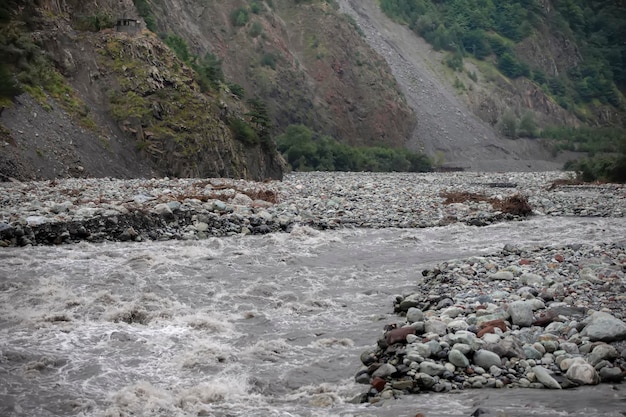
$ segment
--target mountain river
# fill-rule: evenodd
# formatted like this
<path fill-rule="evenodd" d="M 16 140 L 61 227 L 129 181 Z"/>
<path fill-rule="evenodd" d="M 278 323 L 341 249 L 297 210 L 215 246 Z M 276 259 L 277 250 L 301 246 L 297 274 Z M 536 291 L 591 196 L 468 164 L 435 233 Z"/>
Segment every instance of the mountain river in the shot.
<path fill-rule="evenodd" d="M 360 366 L 359 354 L 375 344 L 385 324 L 403 320 L 391 313 L 394 296 L 410 292 L 424 268 L 444 260 L 498 252 L 507 242 L 521 246 L 624 241 L 625 218 L 557 218 L 544 216 L 523 222 L 502 223 L 480 228 L 460 224 L 426 229 L 349 229 L 322 232 L 299 226 L 290 233 L 183 241 L 90 244 L 0 249 L 0 416 L 398 416 L 469 416 L 479 407 L 501 416 L 623 416 L 626 409 L 626 386 L 605 384 L 572 390 L 486 389 L 443 394 L 410 395 L 378 405 L 355 404 L 350 401 L 369 387 L 353 383 Z"/>

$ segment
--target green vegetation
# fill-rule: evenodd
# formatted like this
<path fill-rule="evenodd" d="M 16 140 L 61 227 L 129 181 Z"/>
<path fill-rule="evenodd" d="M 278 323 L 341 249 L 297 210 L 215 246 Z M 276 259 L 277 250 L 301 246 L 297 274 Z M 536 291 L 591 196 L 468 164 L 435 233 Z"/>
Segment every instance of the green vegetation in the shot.
<path fill-rule="evenodd" d="M 156 19 L 153 13 L 150 5 L 148 0 L 132 0 L 139 14 L 144 20 L 146 24 L 147 29 L 153 32 L 157 33 L 157 28 Z"/>
<path fill-rule="evenodd" d="M 234 83 L 228 83 L 227 85 L 232 94 L 236 96 L 236 97 L 240 99 L 244 98 L 245 94 L 245 90 L 241 85 Z"/>
<path fill-rule="evenodd" d="M 115 26 L 115 22 L 114 18 L 111 14 L 99 11 L 96 14 L 88 16 L 81 16 L 75 19 L 75 22 L 73 22 L 73 27 L 77 30 L 97 32 L 103 29 L 109 28 L 113 28 Z"/>
<path fill-rule="evenodd" d="M 251 25 L 249 30 L 248 33 L 252 38 L 255 38 L 259 36 L 263 33 L 263 27 L 261 23 L 255 20 Z"/>
<path fill-rule="evenodd" d="M 245 26 L 247 23 L 249 19 L 249 14 L 246 8 L 242 7 L 239 7 L 231 12 L 230 17 L 231 22 L 234 26 L 238 27 Z"/>
<path fill-rule="evenodd" d="M 554 153 L 564 150 L 586 152 L 588 157 L 566 163 L 563 169 L 577 171 L 579 179 L 586 181 L 597 181 L 626 182 L 626 129 L 605 127 L 601 128 L 582 127 L 578 128 L 551 127 L 543 130 L 540 134 L 541 137 L 551 139 Z"/>
<path fill-rule="evenodd" d="M 276 69 L 277 59 L 276 55 L 273 54 L 268 52 L 266 52 L 261 55 L 260 62 L 261 65 L 264 66 L 274 69 Z"/>
<path fill-rule="evenodd" d="M 590 153 L 592 155 L 599 153 L 615 153 L 620 152 L 620 147 L 626 139 L 626 130 L 617 128 L 607 127 L 598 128 L 586 127 L 573 128 L 571 127 L 550 127 L 543 130 L 540 134 L 541 137 L 551 139 L 554 147 L 559 151 L 565 150 Z"/>
<path fill-rule="evenodd" d="M 626 34 L 626 8 L 618 2 L 575 0 L 562 0 L 553 2 L 554 8 L 550 11 L 542 7 L 540 0 L 512 0 L 506 1 L 480 0 L 380 0 L 381 9 L 391 17 L 406 24 L 439 50 L 447 50 L 454 54 L 471 55 L 480 60 L 493 59 L 498 69 L 509 78 L 527 77 L 539 84 L 563 107 L 571 110 L 598 102 L 620 108 L 624 107 L 622 92 L 626 89 Z M 547 76 L 540 69 L 530 68 L 529 64 L 520 60 L 514 49 L 517 43 L 529 37 L 541 27 L 550 27 L 556 33 L 575 41 L 583 61 L 559 76 Z M 459 56 L 445 62 L 454 69 L 459 69 Z"/>
<path fill-rule="evenodd" d="M 202 59 L 190 52 L 186 42 L 180 36 L 170 33 L 165 36 L 164 41 L 176 54 L 179 59 L 190 66 L 196 73 L 198 77 L 198 83 L 205 92 L 219 89 L 219 84 L 224 81 L 224 76 L 221 67 L 221 61 L 214 55 L 208 52 Z"/>
<path fill-rule="evenodd" d="M 303 125 L 290 125 L 283 134 L 276 138 L 277 146 L 293 169 L 303 171 L 315 170 L 328 171 L 378 171 L 425 172 L 431 170 L 431 162 L 425 155 L 413 153 L 405 149 L 394 149 L 382 147 L 353 147 L 339 142 L 332 137 L 316 134 Z"/>
<path fill-rule="evenodd" d="M 233 134 L 235 139 L 240 141 L 248 145 L 254 145 L 259 142 L 259 138 L 252 126 L 245 121 L 236 117 L 232 117 L 234 118 L 229 119 L 229 125 Z"/>
<path fill-rule="evenodd" d="M 616 155 L 598 155 L 566 163 L 563 169 L 576 171 L 579 179 L 587 182 L 594 181 L 626 183 L 626 139 L 622 143 L 622 150 L 620 154 Z"/>

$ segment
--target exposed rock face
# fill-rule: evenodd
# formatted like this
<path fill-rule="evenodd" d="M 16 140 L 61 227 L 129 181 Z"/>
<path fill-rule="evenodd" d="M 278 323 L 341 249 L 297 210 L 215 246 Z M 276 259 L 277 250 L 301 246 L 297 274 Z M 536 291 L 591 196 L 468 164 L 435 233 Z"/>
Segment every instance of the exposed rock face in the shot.
<path fill-rule="evenodd" d="M 257 13 L 249 13 L 247 24 L 240 26 L 233 25 L 230 14 L 245 3 L 222 0 L 209 2 L 157 0 L 152 3 L 161 30 L 178 34 L 187 40 L 194 52 L 201 56 L 209 52 L 221 59 L 226 78 L 244 86 L 247 96 L 259 96 L 265 101 L 276 124 L 276 132 L 280 133 L 290 124 L 305 124 L 315 131 L 330 135 L 341 141 L 356 145 L 380 145 L 405 146 L 416 123 L 415 116 L 399 89 L 388 65 L 383 58 L 371 49 L 352 22 L 328 1 L 296 2 L 289 0 L 274 0 L 271 8 L 262 7 Z M 253 28 L 260 30 L 260 35 L 254 36 Z"/>
<path fill-rule="evenodd" d="M 409 142 L 411 148 L 424 151 L 443 166 L 469 169 L 495 171 L 560 169 L 564 161 L 555 161 L 548 150 L 537 140 L 521 138 L 514 140 L 503 137 L 499 132 L 499 123 L 506 111 L 513 112 L 517 118 L 529 112 L 540 126 L 553 125 L 575 125 L 579 123 L 575 116 L 566 111 L 544 94 L 538 86 L 524 79 L 510 80 L 498 74 L 483 74 L 477 66 L 466 60 L 464 72 L 453 72 L 444 65 L 445 54 L 436 51 L 407 27 L 394 22 L 384 15 L 375 0 L 339 0 L 342 9 L 353 16 L 362 27 L 371 46 L 385 57 L 410 105 L 415 110 L 418 122 Z M 455 78 L 465 86 L 461 89 L 454 89 Z M 466 76 L 470 72 L 476 74 L 476 81 Z"/>
<path fill-rule="evenodd" d="M 73 3 L 43 2 L 38 17 L 40 29 L 36 34 L 37 44 L 47 52 L 59 73 L 59 82 L 68 91 L 66 103 L 49 96 L 34 100 L 25 95 L 18 98 L 14 105 L 0 113 L 0 121 L 5 128 L 0 133 L 5 145 L 0 167 L 3 178 L 54 178 L 72 176 L 105 176 L 128 177 L 155 176 L 198 177 L 230 177 L 260 180 L 281 178 L 284 164 L 271 143 L 238 139 L 232 126 L 238 120 L 247 122 L 248 109 L 244 101 L 222 91 L 203 91 L 197 83 L 195 73 L 184 64 L 153 34 L 148 32 L 124 33 L 108 29 L 97 32 L 78 32 L 72 27 L 76 18 L 86 13 L 135 14 L 132 2 L 105 1 L 96 3 Z"/>

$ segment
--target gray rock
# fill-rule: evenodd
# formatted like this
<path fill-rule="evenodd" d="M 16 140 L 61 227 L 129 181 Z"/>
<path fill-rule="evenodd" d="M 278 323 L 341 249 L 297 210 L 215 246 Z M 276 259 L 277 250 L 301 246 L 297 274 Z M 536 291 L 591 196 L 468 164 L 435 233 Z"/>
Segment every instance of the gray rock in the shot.
<path fill-rule="evenodd" d="M 359 384 L 369 384 L 370 382 L 370 377 L 368 373 L 366 372 L 361 372 L 355 376 L 355 382 Z"/>
<path fill-rule="evenodd" d="M 603 368 L 599 371 L 599 375 L 602 382 L 621 382 L 624 378 L 624 372 L 620 368 L 616 367 L 607 367 L 609 366 Z"/>
<path fill-rule="evenodd" d="M 467 330 L 469 326 L 467 322 L 462 319 L 458 319 L 460 320 L 454 320 L 450 322 L 447 324 L 447 328 L 453 331 L 463 330 Z"/>
<path fill-rule="evenodd" d="M 561 389 L 560 385 L 551 375 L 546 369 L 540 366 L 536 366 L 531 369 L 535 374 L 537 381 L 541 382 L 545 387 L 553 389 Z"/>
<path fill-rule="evenodd" d="M 397 368 L 390 364 L 386 363 L 385 363 L 373 372 L 372 376 L 375 377 L 385 378 L 388 377 L 397 372 Z"/>
<path fill-rule="evenodd" d="M 540 352 L 532 346 L 526 344 L 523 348 L 526 358 L 538 360 L 542 358 L 542 353 Z"/>
<path fill-rule="evenodd" d="M 532 306 L 530 303 L 523 301 L 515 301 L 509 305 L 508 311 L 511 317 L 511 320 L 514 325 L 518 325 L 521 327 L 528 327 L 532 325 L 533 319 L 533 313 Z"/>
<path fill-rule="evenodd" d="M 429 347 L 430 349 L 431 355 L 437 355 L 442 349 L 442 348 L 439 342 L 435 340 L 432 340 L 426 343 Z"/>
<path fill-rule="evenodd" d="M 407 347 L 407 353 L 411 352 L 415 352 L 420 356 L 427 358 L 432 354 L 431 348 L 428 344 L 422 343 L 414 343 Z"/>
<path fill-rule="evenodd" d="M 161 203 L 157 204 L 154 208 L 154 212 L 156 213 L 160 216 L 168 220 L 174 219 L 174 216 L 172 210 L 167 203 Z"/>
<path fill-rule="evenodd" d="M 415 374 L 415 379 L 419 386 L 426 389 L 429 389 L 435 385 L 436 381 L 436 379 L 432 376 L 426 373 L 420 373 L 422 372 Z"/>
<path fill-rule="evenodd" d="M 502 373 L 502 369 L 499 367 L 494 365 L 489 368 L 489 372 L 492 376 L 497 377 L 501 375 Z"/>
<path fill-rule="evenodd" d="M 586 327 L 582 330 L 581 335 L 586 336 L 592 341 L 603 341 L 608 342 L 626 339 L 626 323 L 610 314 L 602 312 L 596 312 L 590 317 L 589 322 Z"/>
<path fill-rule="evenodd" d="M 502 270 L 490 275 L 489 274 L 489 279 L 492 280 L 505 280 L 509 281 L 514 279 L 514 276 L 512 272 L 504 270 Z"/>
<path fill-rule="evenodd" d="M 429 319 L 429 320 L 425 322 L 425 332 L 428 333 L 434 333 L 441 336 L 445 335 L 447 332 L 447 326 L 445 322 L 439 320 L 433 319 Z"/>
<path fill-rule="evenodd" d="M 459 351 L 464 355 L 467 355 L 472 352 L 472 349 L 470 345 L 465 344 L 461 343 L 458 343 L 453 346 L 453 349 L 455 349 Z"/>
<path fill-rule="evenodd" d="M 446 339 L 452 346 L 458 343 L 466 344 L 470 346 L 474 349 L 478 342 L 478 340 L 475 334 L 471 332 L 467 331 L 458 331 L 455 333 L 446 335 Z"/>
<path fill-rule="evenodd" d="M 578 384 L 585 385 L 595 385 L 600 382 L 600 378 L 597 372 L 594 367 L 585 361 L 581 358 L 575 358 L 567 370 L 566 377 L 570 380 Z"/>
<path fill-rule="evenodd" d="M 469 361 L 465 355 L 460 351 L 456 349 L 451 349 L 448 355 L 448 359 L 451 363 L 457 367 L 462 368 L 467 368 L 469 365 Z"/>
<path fill-rule="evenodd" d="M 488 369 L 493 365 L 497 366 L 501 366 L 501 359 L 496 353 L 483 349 L 481 349 L 474 353 L 473 362 L 477 365 L 483 368 Z"/>
<path fill-rule="evenodd" d="M 596 346 L 588 356 L 587 361 L 589 363 L 595 367 L 597 364 L 603 360 L 610 360 L 618 358 L 619 354 L 616 348 L 610 345 L 606 344 L 601 344 Z"/>
<path fill-rule="evenodd" d="M 424 315 L 421 309 L 414 307 L 410 307 L 407 312 L 406 317 L 407 321 L 410 323 L 419 322 L 423 322 L 424 320 Z"/>
<path fill-rule="evenodd" d="M 579 352 L 577 344 L 569 342 L 561 342 L 559 346 L 560 349 L 570 354 L 574 355 L 579 353 Z"/>
<path fill-rule="evenodd" d="M 419 369 L 421 373 L 424 373 L 433 376 L 437 376 L 441 375 L 446 371 L 445 366 L 438 363 L 425 361 L 421 363 Z"/>
<path fill-rule="evenodd" d="M 520 283 L 525 285 L 538 286 L 545 286 L 550 284 L 550 280 L 537 274 L 531 273 L 523 273 L 519 278 Z"/>

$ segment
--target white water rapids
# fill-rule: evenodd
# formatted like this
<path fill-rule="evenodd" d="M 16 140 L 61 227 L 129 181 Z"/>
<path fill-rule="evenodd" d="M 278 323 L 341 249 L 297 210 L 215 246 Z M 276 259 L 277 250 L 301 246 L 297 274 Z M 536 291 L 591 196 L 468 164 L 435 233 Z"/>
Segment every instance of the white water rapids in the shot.
<path fill-rule="evenodd" d="M 352 382 L 360 366 L 359 353 L 374 345 L 385 324 L 401 320 L 391 313 L 394 295 L 408 293 L 420 278 L 422 269 L 442 260 L 496 252 L 509 242 L 521 246 L 624 241 L 626 219 L 538 217 L 524 222 L 503 223 L 481 228 L 459 225 L 425 229 L 343 230 L 322 232 L 296 227 L 292 233 L 182 241 L 92 244 L 2 249 L 0 253 L 0 416 L 383 416 L 468 416 L 479 406 L 509 416 L 542 415 L 619 416 L 626 407 L 626 387 L 603 386 L 559 392 L 544 390 L 471 390 L 460 393 L 412 395 L 376 407 L 348 402 L 369 387 Z"/>

